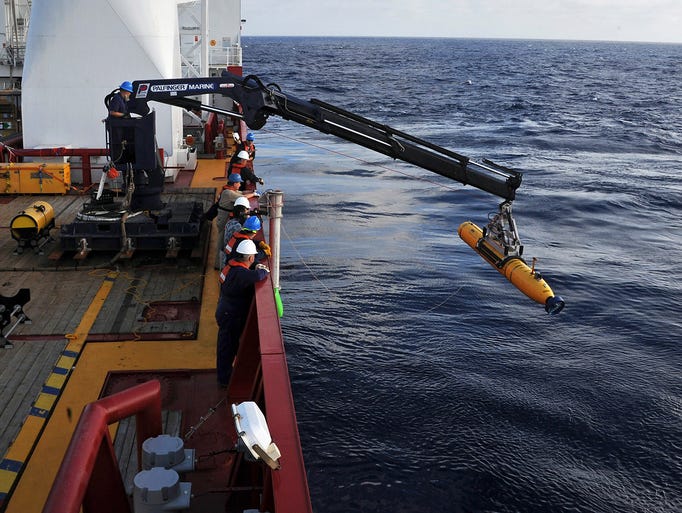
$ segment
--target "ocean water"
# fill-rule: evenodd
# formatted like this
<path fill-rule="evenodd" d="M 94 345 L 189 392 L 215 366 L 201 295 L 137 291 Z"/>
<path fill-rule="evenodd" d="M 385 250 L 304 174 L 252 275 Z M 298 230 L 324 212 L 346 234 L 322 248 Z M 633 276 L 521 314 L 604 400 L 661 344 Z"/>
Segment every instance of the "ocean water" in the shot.
<path fill-rule="evenodd" d="M 555 317 L 522 295 L 457 237 L 457 226 L 467 219 L 484 226 L 499 198 L 275 117 L 257 135 L 257 168 L 267 187 L 285 190 L 282 274 L 283 328 L 313 506 L 319 512 L 682 512 L 682 87 L 682 45 L 575 42 L 434 39 L 244 38 L 244 69 L 298 97 L 321 99 L 477 159 L 488 158 L 525 173 L 513 207 L 527 260 L 537 256 L 537 267 L 568 306 Z"/>

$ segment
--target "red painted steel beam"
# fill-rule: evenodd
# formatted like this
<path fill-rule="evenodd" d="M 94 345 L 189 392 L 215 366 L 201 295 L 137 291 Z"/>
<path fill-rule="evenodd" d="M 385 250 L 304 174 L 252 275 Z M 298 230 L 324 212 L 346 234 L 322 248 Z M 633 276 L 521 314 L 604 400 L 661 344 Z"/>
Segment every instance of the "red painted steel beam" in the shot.
<path fill-rule="evenodd" d="M 10 151 L 17 156 L 32 156 L 51 157 L 74 156 L 81 156 L 85 155 L 90 156 L 105 156 L 109 154 L 109 150 L 105 148 L 78 148 L 62 147 L 42 148 L 30 149 L 9 147 L 9 146 L 0 142 L 0 151 Z"/>
<path fill-rule="evenodd" d="M 260 349 L 259 345 L 258 316 L 255 305 L 252 305 L 239 346 L 229 388 L 229 396 L 233 402 L 251 401 L 260 402 L 258 391 L 261 386 Z"/>
<path fill-rule="evenodd" d="M 73 148 L 59 147 L 34 149 L 14 148 L 4 143 L 0 143 L 0 153 L 8 152 L 10 156 L 10 161 L 14 161 L 18 157 L 59 157 L 74 156 L 82 158 L 83 182 L 83 186 L 90 186 L 92 183 L 90 158 L 96 156 L 105 156 L 109 155 L 109 150 L 105 148 Z M 4 155 L 2 159 L 4 162 Z"/>
<path fill-rule="evenodd" d="M 282 453 L 280 470 L 274 471 L 270 470 L 274 504 L 276 513 L 299 513 L 312 512 L 312 508 L 305 466 L 300 441 L 290 380 L 281 330 L 270 277 L 256 286 L 256 304 L 260 342 L 262 373 L 267 422 L 272 438 Z"/>

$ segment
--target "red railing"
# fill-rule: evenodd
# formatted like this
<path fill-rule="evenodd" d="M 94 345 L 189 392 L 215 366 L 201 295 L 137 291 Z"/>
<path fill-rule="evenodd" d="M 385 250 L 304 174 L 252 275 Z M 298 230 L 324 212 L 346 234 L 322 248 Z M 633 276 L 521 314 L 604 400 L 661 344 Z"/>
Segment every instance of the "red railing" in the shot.
<path fill-rule="evenodd" d="M 256 285 L 255 305 L 250 314 L 240 346 L 230 386 L 230 397 L 236 400 L 262 400 L 270 434 L 282 453 L 281 468 L 274 471 L 266 468 L 261 509 L 281 513 L 313 513 L 305 468 L 284 345 L 271 281 L 269 277 Z"/>
<path fill-rule="evenodd" d="M 218 116 L 214 113 L 209 113 L 207 120 L 204 126 L 204 154 L 213 154 L 215 151 L 214 143 L 214 139 L 218 133 Z"/>
<path fill-rule="evenodd" d="M 240 345 L 229 391 L 230 402 L 253 400 L 260 403 L 264 411 L 272 437 L 282 453 L 281 469 L 274 471 L 262 465 L 262 494 L 259 501 L 261 510 L 282 513 L 312 513 L 312 509 L 283 341 L 270 277 L 257 285 L 255 298 Z M 141 459 L 140 454 L 142 440 L 161 434 L 161 412 L 160 383 L 154 380 L 107 397 L 86 406 L 79 422 L 42 513 L 78 513 L 82 504 L 83 513 L 129 513 L 130 509 L 107 425 L 132 415 L 137 414 L 138 463 Z"/>
<path fill-rule="evenodd" d="M 141 443 L 148 438 L 161 434 L 161 388 L 159 380 L 152 380 L 88 404 L 84 409 L 44 507 L 42 513 L 78 513 L 82 507 L 83 513 L 117 513 L 130 512 L 130 508 L 109 432 L 108 425 L 136 414 L 138 462 L 141 462 Z"/>
<path fill-rule="evenodd" d="M 61 147 L 51 148 L 29 149 L 17 148 L 11 147 L 5 143 L 0 143 L 0 162 L 5 162 L 5 153 L 7 153 L 9 162 L 16 162 L 19 157 L 69 157 L 71 156 L 80 157 L 82 162 L 82 180 L 84 188 L 92 185 L 91 171 L 92 173 L 91 157 L 106 156 L 110 153 L 106 148 L 69 148 Z"/>

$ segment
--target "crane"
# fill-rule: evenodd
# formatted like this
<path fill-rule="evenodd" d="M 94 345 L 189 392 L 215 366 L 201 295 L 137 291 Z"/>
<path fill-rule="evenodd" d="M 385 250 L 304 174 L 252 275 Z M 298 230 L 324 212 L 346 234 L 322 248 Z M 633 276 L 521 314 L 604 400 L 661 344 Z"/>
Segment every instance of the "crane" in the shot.
<path fill-rule="evenodd" d="M 522 180 L 521 173 L 487 159 L 480 162 L 412 135 L 316 99 L 304 100 L 286 93 L 275 83 L 266 84 L 256 75 L 240 76 L 224 71 L 221 76 L 190 78 L 135 80 L 128 110 L 140 118 L 109 118 L 107 122 L 108 142 L 113 164 L 118 169 L 127 169 L 134 185 L 130 205 L 133 210 L 159 209 L 163 206 L 160 197 L 163 187 L 163 172 L 155 142 L 154 111 L 149 108 L 149 102 L 157 102 L 192 110 L 208 111 L 242 120 L 250 129 L 257 130 L 264 126 L 270 116 L 274 115 L 340 138 L 393 158 L 409 163 L 437 174 L 502 198 L 497 211 L 483 229 L 468 221 L 460 225 L 458 232 L 463 240 L 527 296 L 544 305 L 548 313 L 555 314 L 561 311 L 565 304 L 562 298 L 555 295 L 535 267 L 535 261 L 530 267 L 523 258 L 523 249 L 512 213 L 512 204 Z M 234 108 L 228 109 L 204 103 L 199 98 L 207 96 L 229 97 Z"/>

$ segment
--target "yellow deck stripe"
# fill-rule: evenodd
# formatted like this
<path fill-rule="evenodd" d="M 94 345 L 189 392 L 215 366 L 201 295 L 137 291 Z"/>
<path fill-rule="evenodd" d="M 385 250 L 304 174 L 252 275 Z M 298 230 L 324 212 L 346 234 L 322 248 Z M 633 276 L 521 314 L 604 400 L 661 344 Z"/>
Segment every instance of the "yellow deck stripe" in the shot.
<path fill-rule="evenodd" d="M 109 272 L 87 309 L 74 333 L 65 336 L 70 340 L 56 363 L 43 388 L 36 399 L 20 431 L 0 463 L 0 504 L 9 499 L 9 494 L 18 476 L 25 466 L 39 438 L 45 424 L 59 396 L 84 345 L 88 335 L 116 280 L 119 272 Z"/>
<path fill-rule="evenodd" d="M 97 399 L 97 393 L 110 369 L 140 370 L 155 367 L 174 369 L 185 367 L 201 369 L 215 368 L 215 342 L 217 334 L 217 326 L 214 320 L 215 305 L 218 299 L 217 272 L 210 268 L 203 288 L 200 324 L 201 336 L 191 343 L 194 357 L 190 363 L 187 359 L 187 349 L 182 342 L 175 344 L 170 348 L 162 342 L 155 341 L 131 344 L 127 342 L 112 344 L 101 343 L 83 347 L 89 331 L 97 316 L 88 313 L 99 300 L 95 297 L 75 333 L 66 336 L 70 341 L 54 369 L 60 374 L 67 374 L 68 378 L 61 388 L 60 404 L 64 404 L 65 411 L 79 412 L 87 403 Z M 30 460 L 18 452 L 6 455 L 4 460 L 0 461 L 0 512 L 5 505 L 8 513 L 24 513 L 35 510 L 35 505 L 44 503 L 47 496 L 46 480 L 55 475 L 63 452 L 68 444 L 75 421 L 60 409 L 56 409 L 47 420 L 30 415 L 26 423 L 41 422 L 41 429 L 30 428 L 43 438 L 35 438 L 31 449 L 23 454 L 33 454 Z M 223 182 L 212 179 L 217 176 L 224 176 L 225 160 L 217 159 L 202 160 L 193 177 L 191 187 L 221 187 Z M 82 350 L 85 354 L 77 369 L 71 372 Z M 3 491 L 13 489 L 13 499 L 9 502 Z M 116 278 L 115 274 L 107 277 L 110 288 Z M 165 351 L 165 357 L 160 363 L 158 355 Z M 101 362 L 100 366 L 87 363 L 91 361 Z M 10 459 L 12 455 L 23 459 L 19 461 Z M 214 226 L 210 237 L 216 237 Z M 107 287 L 106 280 L 100 291 Z M 77 354 L 71 355 L 68 350 L 73 350 Z M 21 472 L 22 480 L 16 480 Z"/>

